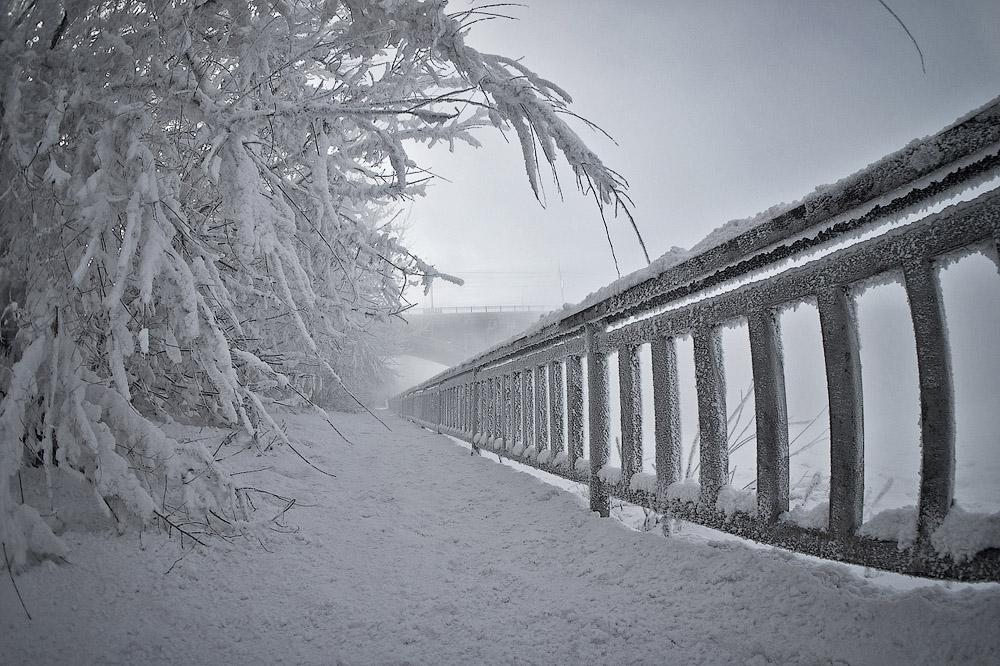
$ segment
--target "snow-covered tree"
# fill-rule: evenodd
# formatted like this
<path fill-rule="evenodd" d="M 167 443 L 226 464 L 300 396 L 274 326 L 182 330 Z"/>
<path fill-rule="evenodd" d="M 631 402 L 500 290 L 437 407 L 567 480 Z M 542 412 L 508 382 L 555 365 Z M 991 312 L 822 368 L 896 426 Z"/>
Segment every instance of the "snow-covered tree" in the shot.
<path fill-rule="evenodd" d="M 178 496 L 187 471 L 211 469 L 183 492 L 184 509 L 232 515 L 234 503 L 228 475 L 203 446 L 167 439 L 155 423 L 172 419 L 211 421 L 253 434 L 275 426 L 267 410 L 268 398 L 291 392 L 307 400 L 338 391 L 344 399 L 385 369 L 379 327 L 406 308 L 405 286 L 444 276 L 403 248 L 391 223 L 395 203 L 420 194 L 427 178 L 406 152 L 414 142 L 476 143 L 472 131 L 489 126 L 513 131 L 521 145 L 530 186 L 539 192 L 539 164 L 565 156 L 584 192 L 619 209 L 625 183 L 590 151 L 563 118 L 570 96 L 514 60 L 479 52 L 465 43 L 469 26 L 490 10 L 447 11 L 445 0 L 11 0 L 0 12 L 0 293 L 5 297 L 0 325 L 0 537 L 14 568 L 61 548 L 34 508 L 22 503 L 12 483 L 24 465 L 58 466 L 92 483 L 96 498 L 146 521 L 163 511 L 164 498 Z"/>

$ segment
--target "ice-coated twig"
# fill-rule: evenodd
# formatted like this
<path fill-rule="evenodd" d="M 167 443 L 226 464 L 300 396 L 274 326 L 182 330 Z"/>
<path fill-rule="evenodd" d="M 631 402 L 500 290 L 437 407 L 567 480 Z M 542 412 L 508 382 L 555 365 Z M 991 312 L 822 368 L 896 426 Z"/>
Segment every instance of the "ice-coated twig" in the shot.
<path fill-rule="evenodd" d="M 913 35 L 905 24 L 895 12 L 884 0 L 877 0 L 892 16 L 903 29 L 912 42 L 918 53 L 923 74 L 926 74 L 924 58 L 921 48 Z"/>
<path fill-rule="evenodd" d="M 6 543 L 2 542 L 3 553 L 6 567 L 8 570 L 9 576 L 19 601 L 25 613 L 29 620 L 33 620 L 28 610 L 17 586 L 12 570 L 12 566 L 7 554 Z"/>

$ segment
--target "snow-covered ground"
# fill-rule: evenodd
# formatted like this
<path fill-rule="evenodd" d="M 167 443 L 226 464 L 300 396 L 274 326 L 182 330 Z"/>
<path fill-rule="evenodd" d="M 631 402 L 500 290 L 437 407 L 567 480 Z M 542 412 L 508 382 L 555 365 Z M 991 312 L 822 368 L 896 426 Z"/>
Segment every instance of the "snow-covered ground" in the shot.
<path fill-rule="evenodd" d="M 72 549 L 65 564 L 45 563 L 17 576 L 16 585 L 32 618 L 28 619 L 8 575 L 0 583 L 0 664 L 703 664 L 1000 664 L 1000 585 L 945 585 L 826 563 L 732 540 L 713 540 L 689 526 L 672 536 L 630 530 L 619 521 L 589 514 L 581 494 L 559 489 L 456 445 L 452 440 L 382 413 L 391 433 L 367 415 L 336 415 L 337 426 L 355 443 L 344 443 L 318 416 L 286 414 L 284 419 L 300 453 L 337 477 L 324 476 L 287 451 L 262 457 L 232 444 L 230 465 L 240 483 L 297 500 L 276 524 L 246 528 L 246 539 L 207 538 L 208 548 L 191 548 L 191 540 L 156 532 L 118 537 L 102 531 L 64 534 Z M 257 494 L 258 513 L 287 505 Z"/>

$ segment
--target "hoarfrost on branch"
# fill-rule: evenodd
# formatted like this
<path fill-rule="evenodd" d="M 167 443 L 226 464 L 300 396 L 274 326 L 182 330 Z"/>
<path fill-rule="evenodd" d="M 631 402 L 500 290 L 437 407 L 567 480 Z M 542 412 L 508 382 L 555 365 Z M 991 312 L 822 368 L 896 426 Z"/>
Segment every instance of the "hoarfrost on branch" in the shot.
<path fill-rule="evenodd" d="M 399 202 L 421 194 L 428 178 L 407 152 L 413 142 L 478 145 L 473 132 L 487 126 L 514 130 L 523 151 L 529 184 L 539 194 L 539 156 L 551 165 L 563 154 L 581 187 L 602 205 L 627 203 L 624 180 L 603 165 L 565 121 L 569 95 L 512 59 L 478 52 L 465 42 L 476 9 L 449 13 L 441 0 L 191 0 L 143 1 L 15 0 L 0 12 L 0 282 L 5 298 L 0 331 L 0 532 L 15 570 L 34 558 L 62 552 L 48 528 L 18 497 L 13 484 L 24 465 L 61 466 L 93 485 L 103 502 L 143 519 L 185 513 L 242 519 L 229 474 L 204 446 L 165 438 L 155 421 L 214 422 L 256 439 L 266 431 L 288 440 L 266 409 L 276 395 L 329 405 L 351 404 L 386 377 L 386 322 L 407 310 L 406 287 L 448 277 L 406 250 L 392 221 Z"/>

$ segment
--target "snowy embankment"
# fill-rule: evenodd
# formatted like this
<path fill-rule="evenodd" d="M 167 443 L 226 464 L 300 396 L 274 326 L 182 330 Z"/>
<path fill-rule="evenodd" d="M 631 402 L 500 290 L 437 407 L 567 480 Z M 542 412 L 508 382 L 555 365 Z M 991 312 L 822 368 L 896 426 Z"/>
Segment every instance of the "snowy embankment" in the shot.
<path fill-rule="evenodd" d="M 282 519 L 289 531 L 247 527 L 247 539 L 208 538 L 209 548 L 190 549 L 191 540 L 155 533 L 121 538 L 98 532 L 65 535 L 72 549 L 67 563 L 39 565 L 18 576 L 15 583 L 33 620 L 28 619 L 7 576 L 0 584 L 0 664 L 661 664 L 1000 664 L 1000 586 L 923 583 L 886 575 L 867 580 L 852 569 L 732 541 L 713 542 L 686 531 L 671 537 L 627 530 L 620 522 L 589 514 L 580 498 L 455 445 L 451 440 L 384 414 L 392 433 L 366 415 L 338 415 L 337 424 L 355 443 L 349 446 L 315 416 L 285 415 L 288 429 L 300 452 L 338 477 L 323 476 L 289 452 L 260 457 L 248 449 L 226 461 L 241 483 L 297 500 Z"/>

